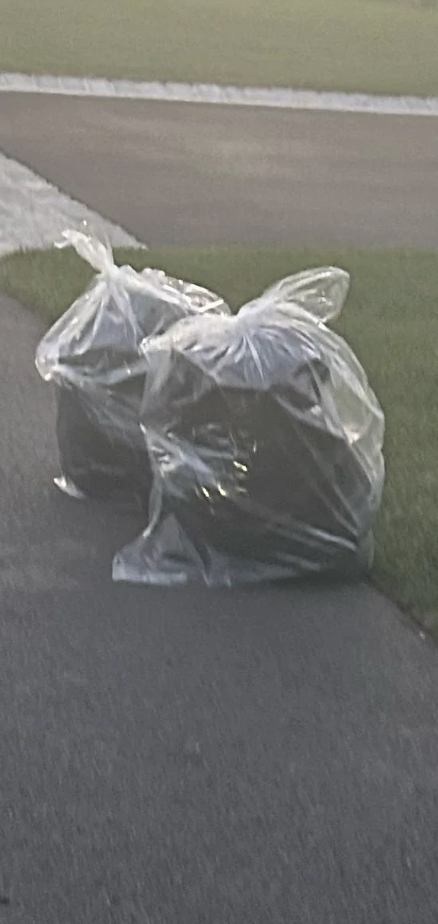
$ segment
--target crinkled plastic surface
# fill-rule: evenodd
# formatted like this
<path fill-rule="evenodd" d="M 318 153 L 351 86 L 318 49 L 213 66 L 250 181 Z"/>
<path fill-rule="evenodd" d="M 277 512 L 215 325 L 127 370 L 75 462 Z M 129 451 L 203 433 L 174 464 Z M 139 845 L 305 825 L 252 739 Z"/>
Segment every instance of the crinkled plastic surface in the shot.
<path fill-rule="evenodd" d="M 149 526 L 141 537 L 114 557 L 113 579 L 152 584 L 175 585 L 198 579 L 215 586 L 322 574 L 354 577 L 370 565 L 372 553 L 372 524 L 380 504 L 384 480 L 384 415 L 361 366 L 347 343 L 324 323 L 340 315 L 348 291 L 349 278 L 346 272 L 332 267 L 309 271 L 282 281 L 232 317 L 182 320 L 162 336 L 143 344 L 148 384 L 142 405 L 141 420 L 154 471 Z"/>
<path fill-rule="evenodd" d="M 57 431 L 62 474 L 56 481 L 59 488 L 72 496 L 136 498 L 147 505 L 151 479 L 148 455 L 139 423 L 139 411 L 145 385 L 146 360 L 140 348 L 142 341 L 163 333 L 178 320 L 194 315 L 229 313 L 229 308 L 218 296 L 198 286 L 168 277 L 161 270 L 147 269 L 140 273 L 128 266 L 116 267 L 110 247 L 82 232 L 68 231 L 60 246 L 72 246 L 98 273 L 90 287 L 53 326 L 40 343 L 36 355 L 36 365 L 44 380 L 54 382 L 57 387 L 58 406 Z"/>

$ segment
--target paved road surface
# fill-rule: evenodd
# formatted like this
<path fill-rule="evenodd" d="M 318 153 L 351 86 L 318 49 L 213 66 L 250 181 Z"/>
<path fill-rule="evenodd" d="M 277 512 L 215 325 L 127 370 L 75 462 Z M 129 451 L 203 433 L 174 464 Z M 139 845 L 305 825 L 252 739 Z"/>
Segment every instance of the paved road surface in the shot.
<path fill-rule="evenodd" d="M 0 97 L 0 150 L 30 166 L 65 191 L 125 227 L 137 237 L 153 245 L 170 244 L 238 242 L 265 244 L 329 244 L 333 245 L 438 247 L 438 119 L 314 113 L 190 105 L 12 95 Z"/>
<path fill-rule="evenodd" d="M 105 507 L 81 505 L 63 498 L 50 486 L 56 467 L 51 390 L 38 381 L 32 362 L 39 326 L 16 306 L 3 300 L 0 313 L 0 342 L 2 515 L 0 525 L 2 608 L 0 622 L 0 832 L 1 856 L 0 921 L 15 924 L 292 924 L 437 924 L 438 908 L 436 817 L 438 809 L 438 653 L 371 589 L 303 590 L 282 587 L 219 593 L 189 590 L 172 592 L 110 584 L 110 554 L 141 525 Z"/>

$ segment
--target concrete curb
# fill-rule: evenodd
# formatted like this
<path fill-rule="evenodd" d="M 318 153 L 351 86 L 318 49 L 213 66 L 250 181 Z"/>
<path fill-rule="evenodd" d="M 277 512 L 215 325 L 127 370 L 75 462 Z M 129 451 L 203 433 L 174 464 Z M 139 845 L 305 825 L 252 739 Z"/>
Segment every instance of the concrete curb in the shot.
<path fill-rule="evenodd" d="M 438 97 L 425 98 L 402 96 L 376 96 L 370 95 L 281 88 L 269 88 L 222 86 L 211 84 L 140 82 L 80 77 L 2 73 L 0 77 L 0 93 L 24 93 L 88 97 L 148 100 L 276 108 L 286 109 L 393 115 L 438 116 Z"/>

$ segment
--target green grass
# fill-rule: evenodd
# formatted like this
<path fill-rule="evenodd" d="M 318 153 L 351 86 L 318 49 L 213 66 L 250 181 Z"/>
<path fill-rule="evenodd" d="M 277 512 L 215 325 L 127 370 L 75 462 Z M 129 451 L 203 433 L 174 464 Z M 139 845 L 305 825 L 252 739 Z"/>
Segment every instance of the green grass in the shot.
<path fill-rule="evenodd" d="M 268 85 L 396 94 L 434 95 L 438 93 L 438 18 L 436 9 L 423 8 L 419 1 L 403 2 L 391 0 L 223 0 L 94 0 L 79 4 L 66 0 L 0 0 L 0 71 L 12 71 L 167 80 L 205 81 L 222 83 Z"/>
<path fill-rule="evenodd" d="M 377 549 L 374 576 L 376 584 L 428 624 L 438 626 L 438 362 L 437 257 L 435 253 L 369 252 L 294 252 L 267 250 L 253 251 L 233 248 L 205 250 L 164 250 L 153 253 L 118 251 L 117 259 L 140 268 L 146 264 L 164 267 L 169 273 L 199 282 L 221 292 L 234 308 L 276 279 L 307 266 L 334 263 L 346 268 L 352 273 L 352 289 L 340 328 L 358 354 L 385 409 L 387 420 L 386 456 L 387 464 L 387 483 L 384 503 L 376 528 Z M 15 254 L 0 261 L 0 289 L 35 310 L 47 323 L 60 315 L 90 280 L 92 273 L 71 251 L 51 251 L 25 254 Z"/>

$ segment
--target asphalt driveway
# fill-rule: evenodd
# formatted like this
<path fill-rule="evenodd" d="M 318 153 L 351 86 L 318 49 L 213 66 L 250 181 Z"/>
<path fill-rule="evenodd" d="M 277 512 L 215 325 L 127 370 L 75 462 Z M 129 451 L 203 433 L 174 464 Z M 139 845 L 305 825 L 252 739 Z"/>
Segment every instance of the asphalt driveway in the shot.
<path fill-rule="evenodd" d="M 0 316 L 1 443 L 0 470 L 2 475 L 0 664 L 0 841 L 1 847 L 0 920 L 13 924 L 103 924 L 111 921 L 156 924 L 291 924 L 435 924 L 438 914 L 436 815 L 438 803 L 438 657 L 435 647 L 405 622 L 395 609 L 367 586 L 317 590 L 280 587 L 222 592 L 200 590 L 168 591 L 111 584 L 110 555 L 142 525 L 109 507 L 76 503 L 59 496 L 50 482 L 57 469 L 52 396 L 33 371 L 33 352 L 40 330 L 34 319 L 10 302 L 2 301 Z"/>

